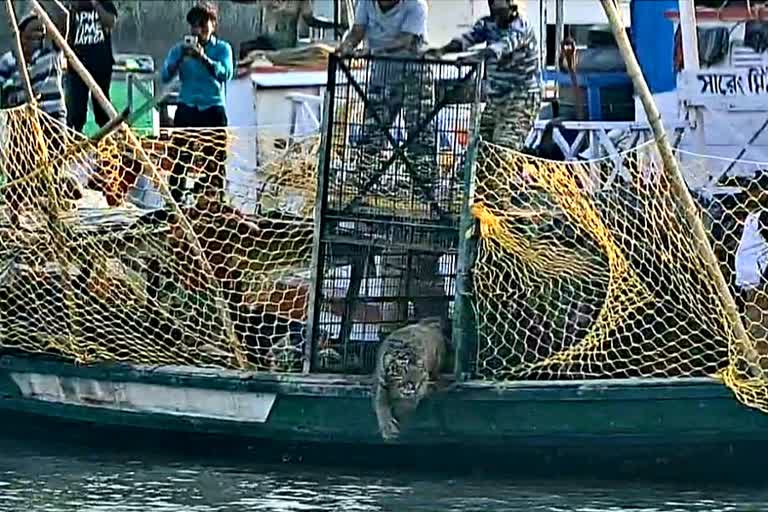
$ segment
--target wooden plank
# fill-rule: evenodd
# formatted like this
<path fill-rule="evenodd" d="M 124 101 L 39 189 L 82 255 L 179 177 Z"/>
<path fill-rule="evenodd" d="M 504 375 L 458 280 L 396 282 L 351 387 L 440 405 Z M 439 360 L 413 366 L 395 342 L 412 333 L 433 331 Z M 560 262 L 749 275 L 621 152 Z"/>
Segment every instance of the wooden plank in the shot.
<path fill-rule="evenodd" d="M 553 140 L 563 153 L 567 161 L 568 160 L 572 160 L 574 156 L 572 147 L 563 136 L 557 127 L 553 129 Z M 580 133 L 577 137 L 577 140 L 581 135 Z"/>

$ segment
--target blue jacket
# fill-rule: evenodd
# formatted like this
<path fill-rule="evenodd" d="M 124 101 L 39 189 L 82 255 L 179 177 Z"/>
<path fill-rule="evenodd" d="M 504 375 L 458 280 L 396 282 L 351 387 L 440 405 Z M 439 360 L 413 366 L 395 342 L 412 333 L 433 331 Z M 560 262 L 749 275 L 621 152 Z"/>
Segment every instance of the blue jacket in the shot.
<path fill-rule="evenodd" d="M 212 36 L 203 49 L 204 53 L 213 61 L 213 72 L 197 58 L 183 56 L 183 44 L 178 44 L 170 50 L 164 62 L 161 72 L 161 79 L 163 83 L 169 83 L 174 77 L 170 72 L 183 59 L 178 69 L 181 85 L 179 103 L 202 110 L 218 106 L 225 106 L 226 92 L 226 83 L 233 78 L 234 72 L 233 52 L 230 44 L 225 41 Z"/>

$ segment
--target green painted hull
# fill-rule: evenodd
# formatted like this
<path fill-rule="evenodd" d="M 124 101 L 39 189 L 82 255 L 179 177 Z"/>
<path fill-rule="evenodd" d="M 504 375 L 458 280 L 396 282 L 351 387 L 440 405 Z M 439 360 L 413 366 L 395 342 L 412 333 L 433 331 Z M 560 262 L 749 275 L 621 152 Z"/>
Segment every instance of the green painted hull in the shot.
<path fill-rule="evenodd" d="M 9 357 L 0 358 L 0 412 L 6 425 L 23 420 L 40 425 L 46 419 L 76 428 L 86 426 L 132 432 L 133 441 L 193 435 L 206 436 L 206 446 L 219 441 L 241 447 L 269 447 L 284 450 L 301 448 L 315 454 L 314 462 L 350 462 L 374 459 L 402 465 L 407 463 L 464 466 L 488 463 L 525 473 L 562 470 L 568 467 L 596 466 L 613 474 L 630 467 L 654 476 L 663 465 L 671 475 L 707 469 L 723 475 L 725 466 L 746 470 L 768 455 L 768 415 L 740 404 L 722 384 L 707 379 L 586 381 L 566 383 L 518 383 L 500 386 L 477 383 L 459 384 L 425 401 L 395 444 L 384 443 L 378 435 L 366 379 L 329 376 L 278 376 L 167 368 L 137 368 L 126 366 L 77 366 L 61 362 Z M 154 392 L 215 393 L 214 409 L 230 397 L 273 396 L 272 404 L 265 417 L 242 408 L 243 417 L 185 411 L 183 404 L 171 411 L 153 406 L 129 406 L 125 390 L 139 384 Z M 58 395 L 18 385 L 24 375 L 55 376 Z M 109 391 L 118 382 L 124 405 L 116 404 Z M 76 390 L 90 381 L 90 395 Z M 189 404 L 200 405 L 199 398 Z"/>

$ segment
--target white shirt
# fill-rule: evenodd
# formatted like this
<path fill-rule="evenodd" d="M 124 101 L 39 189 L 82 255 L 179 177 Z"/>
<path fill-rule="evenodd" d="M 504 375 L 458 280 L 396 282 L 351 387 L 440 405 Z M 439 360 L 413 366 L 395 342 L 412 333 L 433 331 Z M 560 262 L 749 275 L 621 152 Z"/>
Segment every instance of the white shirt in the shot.
<path fill-rule="evenodd" d="M 749 214 L 745 222 L 744 230 L 737 249 L 735 262 L 736 278 L 736 285 L 743 289 L 755 288 L 761 285 L 768 260 L 768 243 L 763 237 L 760 232 L 759 218 L 760 212 L 754 212 Z"/>
<path fill-rule="evenodd" d="M 365 26 L 367 45 L 370 51 L 375 54 L 379 49 L 390 45 L 402 33 L 412 34 L 420 37 L 424 44 L 427 40 L 427 22 L 428 8 L 426 0 L 400 0 L 396 5 L 386 12 L 382 11 L 377 0 L 359 0 L 355 14 L 355 24 Z"/>

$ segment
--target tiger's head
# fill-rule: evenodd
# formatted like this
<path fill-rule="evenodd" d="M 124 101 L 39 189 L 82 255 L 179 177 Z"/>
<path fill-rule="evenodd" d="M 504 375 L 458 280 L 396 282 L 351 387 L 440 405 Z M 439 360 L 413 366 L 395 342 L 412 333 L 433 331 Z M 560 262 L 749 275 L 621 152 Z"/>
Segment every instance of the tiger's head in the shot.
<path fill-rule="evenodd" d="M 402 399 L 411 399 L 425 395 L 429 381 L 429 375 L 421 361 L 416 361 L 410 353 L 400 353 L 393 356 L 390 360 L 387 369 L 387 376 L 390 383 L 390 388 L 393 394 Z"/>

